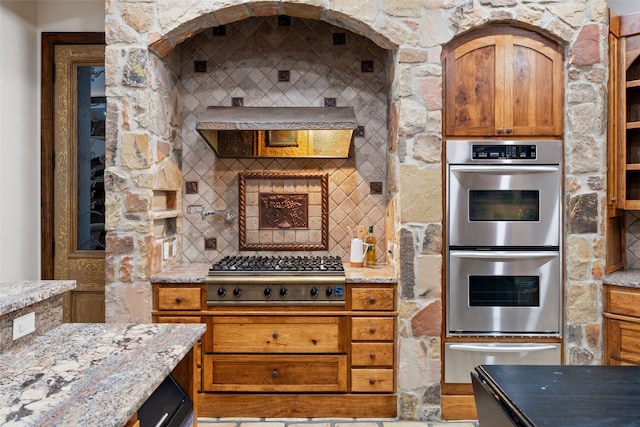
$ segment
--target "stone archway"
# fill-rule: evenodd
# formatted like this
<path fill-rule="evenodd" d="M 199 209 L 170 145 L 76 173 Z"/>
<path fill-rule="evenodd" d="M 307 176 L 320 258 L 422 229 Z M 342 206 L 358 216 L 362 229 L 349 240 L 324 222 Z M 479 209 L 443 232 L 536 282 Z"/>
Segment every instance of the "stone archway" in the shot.
<path fill-rule="evenodd" d="M 441 160 L 442 84 L 441 47 L 456 35 L 491 22 L 510 22 L 537 28 L 568 45 L 566 154 L 568 164 L 567 200 L 590 196 L 604 201 L 603 167 L 586 161 L 587 153 L 605 157 L 606 136 L 602 126 L 606 103 L 606 40 L 592 38 L 606 33 L 606 3 L 602 0 L 571 0 L 541 4 L 527 0 L 475 1 L 371 0 L 313 0 L 265 1 L 229 0 L 209 2 L 198 0 L 157 0 L 153 2 L 107 1 L 106 32 L 107 99 L 107 231 L 106 277 L 107 321 L 150 322 L 151 304 L 150 276 L 176 262 L 164 262 L 154 234 L 154 219 L 166 214 L 153 213 L 154 201 L 168 195 L 182 197 L 181 165 L 180 98 L 176 83 L 176 47 L 204 29 L 253 17 L 282 15 L 325 21 L 363 36 L 394 53 L 391 65 L 387 174 L 388 184 L 388 234 L 397 244 L 395 254 L 399 266 L 401 319 L 399 326 L 398 376 L 399 416 L 403 419 L 433 420 L 439 418 L 441 365 L 440 325 L 420 323 L 423 318 L 441 319 L 442 234 L 442 183 Z M 602 233 L 577 234 L 567 237 L 567 310 L 571 330 L 565 360 L 570 362 L 597 361 L 602 342 L 589 338 L 600 333 L 597 309 L 580 311 L 580 307 L 598 307 L 595 290 L 602 282 L 590 272 L 603 264 Z M 586 41 L 594 48 L 586 58 L 571 55 L 575 45 Z M 407 188 L 422 186 L 420 197 L 413 197 Z M 602 209 L 592 212 L 596 223 L 603 223 Z M 584 253 L 590 254 L 588 261 L 579 256 Z"/>

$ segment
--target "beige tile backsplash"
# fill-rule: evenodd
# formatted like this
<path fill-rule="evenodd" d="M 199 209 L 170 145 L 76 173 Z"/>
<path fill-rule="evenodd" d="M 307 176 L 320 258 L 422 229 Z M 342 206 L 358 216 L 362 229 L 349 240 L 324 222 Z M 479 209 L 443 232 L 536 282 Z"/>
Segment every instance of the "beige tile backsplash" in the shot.
<path fill-rule="evenodd" d="M 204 205 L 206 209 L 229 209 L 237 215 L 239 203 L 238 173 L 253 171 L 288 172 L 307 174 L 329 173 L 329 250 L 313 253 L 338 255 L 348 262 L 350 233 L 360 225 L 373 225 L 378 241 L 379 261 L 384 260 L 385 230 L 386 149 L 388 114 L 389 71 L 387 65 L 388 53 L 366 38 L 346 31 L 346 45 L 334 45 L 333 33 L 345 33 L 342 29 L 320 21 L 291 18 L 291 27 L 279 27 L 276 16 L 265 18 L 253 18 L 226 25 L 224 36 L 214 36 L 210 29 L 192 38 L 182 46 L 181 90 L 183 95 L 183 177 L 185 182 L 197 182 L 197 194 L 183 194 L 183 260 L 187 262 L 211 262 L 224 255 L 239 254 L 239 235 L 238 220 L 228 225 L 222 215 L 212 215 L 202 219 L 200 214 L 187 214 L 187 205 Z M 364 126 L 364 136 L 355 137 L 352 159 L 219 159 L 196 132 L 195 127 L 198 115 L 208 106 L 232 106 L 232 98 L 242 98 L 243 106 L 325 106 L 325 98 L 336 98 L 336 106 L 354 106 L 359 127 Z M 371 194 L 371 182 L 382 182 L 384 194 Z M 290 70 L 290 82 L 278 82 L 278 71 Z M 205 250 L 204 238 L 216 238 L 216 250 Z M 194 72 L 194 61 L 206 61 L 206 72 Z M 373 71 L 363 71 L 362 61 L 373 61 Z M 260 233 L 260 239 L 283 239 L 269 230 L 270 237 Z M 273 252 L 284 256 L 292 253 Z M 305 233 L 298 233 L 297 240 Z"/>

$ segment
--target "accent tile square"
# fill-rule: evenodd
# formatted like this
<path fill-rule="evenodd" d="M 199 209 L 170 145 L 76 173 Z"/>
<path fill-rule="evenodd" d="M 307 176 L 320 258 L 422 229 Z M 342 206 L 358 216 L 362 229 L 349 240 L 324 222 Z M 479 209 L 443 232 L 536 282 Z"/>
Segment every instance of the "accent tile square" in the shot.
<path fill-rule="evenodd" d="M 333 45 L 346 45 L 346 33 L 333 33 Z"/>
<path fill-rule="evenodd" d="M 278 82 L 289 82 L 290 80 L 290 71 L 288 70 L 278 70 Z"/>
<path fill-rule="evenodd" d="M 185 184 L 185 193 L 188 194 L 198 194 L 198 182 L 196 181 L 186 181 Z"/>
<path fill-rule="evenodd" d="M 337 98 L 324 98 L 324 106 L 327 107 L 336 107 L 337 105 Z"/>
<path fill-rule="evenodd" d="M 197 73 L 206 73 L 207 69 L 207 61 L 196 60 L 195 62 L 194 60 L 194 72 Z"/>
<path fill-rule="evenodd" d="M 205 238 L 204 241 L 205 250 L 217 250 L 217 238 Z"/>
<path fill-rule="evenodd" d="M 365 60 L 361 61 L 361 72 L 366 73 L 370 73 L 374 72 L 374 61 L 372 60 Z"/>
<path fill-rule="evenodd" d="M 226 34 L 226 29 L 225 25 L 221 25 L 221 26 L 214 27 L 212 28 L 212 32 L 213 36 L 225 36 Z"/>

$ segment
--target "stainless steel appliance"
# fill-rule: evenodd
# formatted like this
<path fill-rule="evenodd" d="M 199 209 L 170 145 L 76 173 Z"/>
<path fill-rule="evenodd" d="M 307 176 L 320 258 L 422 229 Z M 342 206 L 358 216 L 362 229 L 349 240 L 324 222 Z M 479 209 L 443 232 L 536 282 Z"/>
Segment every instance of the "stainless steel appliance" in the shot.
<path fill-rule="evenodd" d="M 451 335 L 547 335 L 557 336 L 560 332 L 561 318 L 561 305 L 560 256 L 559 251 L 490 251 L 450 250 L 449 257 L 448 330 Z"/>
<path fill-rule="evenodd" d="M 472 382 L 469 373 L 478 365 L 514 364 L 523 365 L 558 364 L 561 357 L 561 345 L 552 343 L 500 343 L 472 342 L 468 343 L 445 343 L 445 383 L 467 383 Z"/>
<path fill-rule="evenodd" d="M 559 250 L 561 239 L 561 142 L 556 140 L 544 141 L 451 141 L 447 142 L 447 330 L 449 335 L 559 335 L 561 327 L 561 254 Z"/>
<path fill-rule="evenodd" d="M 562 200 L 561 141 L 553 140 L 517 141 L 471 141 L 449 140 L 447 144 L 447 231 L 446 328 L 448 336 L 469 337 L 468 342 L 445 343 L 445 382 L 470 382 L 469 371 L 481 363 L 547 364 L 561 362 L 560 344 L 521 343 L 517 345 L 504 340 L 489 344 L 474 342 L 474 337 L 560 337 L 562 329 L 562 257 L 561 248 Z"/>
<path fill-rule="evenodd" d="M 345 305 L 345 276 L 342 259 L 336 256 L 227 256 L 215 263 L 209 271 L 209 275 L 205 280 L 207 284 L 207 305 L 242 304 L 280 304 L 303 305 L 317 304 L 322 305 Z"/>
<path fill-rule="evenodd" d="M 560 239 L 561 201 L 561 179 L 560 160 L 562 155 L 560 141 L 533 141 L 529 142 L 495 141 L 488 143 L 477 141 L 447 141 L 448 178 L 447 183 L 448 243 L 450 247 L 486 248 L 491 247 L 543 247 L 557 250 Z"/>

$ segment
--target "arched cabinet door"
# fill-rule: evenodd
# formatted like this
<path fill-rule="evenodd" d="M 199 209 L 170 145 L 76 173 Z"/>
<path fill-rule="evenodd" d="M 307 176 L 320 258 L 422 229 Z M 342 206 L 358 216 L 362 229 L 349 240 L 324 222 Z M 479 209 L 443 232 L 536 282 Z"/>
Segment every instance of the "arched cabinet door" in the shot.
<path fill-rule="evenodd" d="M 531 31 L 510 27 L 491 27 L 469 33 L 451 42 L 443 51 L 445 111 L 445 133 L 449 136 L 513 137 L 524 136 L 561 136 L 563 129 L 563 57 L 561 48 L 555 43 Z"/>

